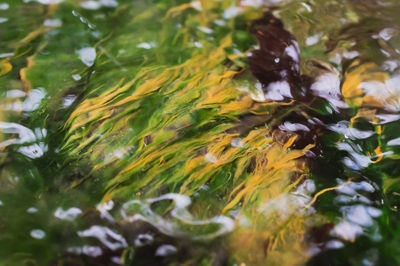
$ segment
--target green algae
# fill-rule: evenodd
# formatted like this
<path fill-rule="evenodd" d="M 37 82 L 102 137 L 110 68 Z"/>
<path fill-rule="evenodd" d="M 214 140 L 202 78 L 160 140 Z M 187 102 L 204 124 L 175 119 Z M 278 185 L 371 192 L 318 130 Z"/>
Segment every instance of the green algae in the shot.
<path fill-rule="evenodd" d="M 9 212 L 1 223 L 5 233 L 1 239 L 4 257 L 13 252 L 3 263 L 47 264 L 51 261 L 78 263 L 80 259 L 68 258 L 64 248 L 81 242 L 75 238 L 54 246 L 58 239 L 68 239 L 69 233 L 82 229 L 78 222 L 68 230 L 51 215 L 57 207 L 80 203 L 81 209 L 89 209 L 97 203 L 112 199 L 116 202 L 154 197 L 174 191 L 198 197 L 191 208 L 198 218 L 206 218 L 223 213 L 232 215 L 239 210 L 243 218 L 255 222 L 250 226 L 240 225 L 236 231 L 221 241 L 232 258 L 231 263 L 245 262 L 250 265 L 268 263 L 301 264 L 307 261 L 305 237 L 308 230 L 341 215 L 337 207 L 332 207 L 333 192 L 322 195 L 318 200 L 317 215 L 302 215 L 299 205 L 288 205 L 289 218 L 264 205 L 298 188 L 304 178 L 316 179 L 318 190 L 335 186 L 334 178 L 320 178 L 345 172 L 345 176 L 363 180 L 363 176 L 370 176 L 379 184 L 383 179 L 383 214 L 379 219 L 380 232 L 388 242 L 378 249 L 384 262 L 389 256 L 384 249 L 392 250 L 396 243 L 396 171 L 394 166 L 397 152 L 390 156 L 360 172 L 349 171 L 340 164 L 330 173 L 312 174 L 302 155 L 313 146 L 302 149 L 290 149 L 296 135 L 281 136 L 269 128 L 295 113 L 307 112 L 311 109 L 327 116 L 327 102 L 311 103 L 308 107 L 292 102 L 288 104 L 254 101 L 257 95 L 255 81 L 247 69 L 247 53 L 254 49 L 255 39 L 249 34 L 251 21 L 261 16 L 261 11 L 247 7 L 244 13 L 229 19 L 222 19 L 223 11 L 232 6 L 230 1 L 202 1 L 202 11 L 188 3 L 169 1 L 119 1 L 119 6 L 92 11 L 81 8 L 78 1 L 66 1 L 50 6 L 14 1 L 10 5 L 10 24 L 2 37 L 2 50 L 15 52 L 1 63 L 1 86 L 29 92 L 38 87 L 45 88 L 47 96 L 28 117 L 21 117 L 21 112 L 3 111 L 2 118 L 21 123 L 30 128 L 47 128 L 48 134 L 45 140 L 49 149 L 42 158 L 31 160 L 18 153 L 17 148 L 8 148 L 2 155 L 2 182 L 5 188 L 1 198 Z M 308 59 L 326 61 L 337 52 L 350 50 L 354 28 L 337 33 L 344 25 L 338 18 L 346 19 L 345 24 L 359 23 L 368 30 L 379 31 L 393 23 L 390 9 L 381 8 L 385 18 L 368 19 L 374 4 L 366 14 L 363 5 L 346 1 L 334 1 L 326 7 L 323 0 L 311 3 L 295 2 L 284 5 L 278 12 L 289 29 L 299 41 L 303 59 L 302 71 L 316 75 L 321 73 L 308 65 Z M 355 46 L 363 60 L 382 64 L 378 43 L 360 40 Z M 343 136 L 334 133 L 323 142 L 331 153 L 333 166 L 345 156 L 334 149 Z M 218 260 L 216 253 L 202 259 L 206 251 L 200 251 L 185 259 L 188 263 L 209 265 Z M 362 250 L 364 240 L 372 250 L 379 244 L 371 238 L 364 237 L 347 245 L 348 250 Z M 391 149 L 378 138 L 362 144 L 364 154 L 373 154 L 377 147 Z M 135 248 L 127 247 L 122 255 L 125 265 L 139 263 L 142 257 L 133 255 Z M 78 51 L 89 47 L 96 50 L 94 63 L 84 63 Z M 47 229 L 45 241 L 40 242 L 30 237 L 28 227 Z M 338 115 L 330 121 L 349 119 L 357 115 L 360 105 L 355 104 L 350 111 Z M 44 210 L 42 218 L 25 214 L 31 202 Z M 396 125 L 383 126 L 384 134 L 390 139 L 396 137 Z M 356 264 L 365 257 L 350 259 L 345 251 L 339 250 L 344 261 Z M 307 37 L 321 33 L 320 41 L 313 45 L 306 45 Z M 59 19 L 63 25 L 43 26 L 45 19 Z M 70 106 L 61 107 L 67 95 L 76 97 Z M 341 71 L 351 62 L 332 63 Z M 12 176 L 21 176 L 22 182 L 11 183 Z M 341 263 L 340 259 L 328 254 L 335 265 Z M 85 257 L 81 264 L 96 263 Z M 21 165 L 30 170 L 28 174 L 19 169 Z M 311 14 L 303 4 L 307 4 L 314 9 Z M 344 70 L 342 80 L 349 80 Z M 362 118 L 357 127 L 367 122 Z"/>

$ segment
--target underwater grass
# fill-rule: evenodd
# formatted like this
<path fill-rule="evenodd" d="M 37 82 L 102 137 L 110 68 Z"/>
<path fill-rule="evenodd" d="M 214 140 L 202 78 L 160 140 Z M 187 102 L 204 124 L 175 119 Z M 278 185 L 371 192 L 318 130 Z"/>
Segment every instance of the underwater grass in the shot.
<path fill-rule="evenodd" d="M 206 2 L 200 11 L 187 4 L 167 9 L 157 7 L 149 8 L 123 28 L 112 33 L 113 41 L 101 40 L 95 45 L 98 52 L 94 68 L 103 75 L 91 74 L 84 94 L 69 115 L 65 127 L 68 134 L 62 149 L 75 159 L 85 158 L 94 164 L 90 174 L 71 185 L 72 190 L 96 177 L 104 184 L 104 200 L 122 200 L 160 195 L 167 192 L 177 192 L 189 195 L 202 192 L 203 188 L 211 186 L 212 194 L 222 199 L 213 203 L 213 213 L 225 213 L 239 209 L 243 217 L 254 221 L 254 225 L 232 237 L 242 239 L 251 235 L 261 253 L 266 247 L 258 244 L 270 238 L 267 259 L 273 261 L 284 252 L 292 254 L 290 259 L 305 260 L 302 243 L 306 225 L 296 205 L 287 205 L 289 216 L 282 216 L 272 209 L 270 215 L 277 218 L 267 222 L 264 216 L 267 210 L 260 211 L 260 207 L 274 199 L 278 199 L 289 192 L 307 177 L 307 169 L 301 158 L 311 145 L 301 150 L 290 149 L 297 136 L 293 134 L 286 136 L 272 130 L 272 125 L 278 123 L 274 115 L 280 106 L 291 108 L 294 102 L 284 103 L 255 101 L 256 89 L 250 80 L 254 80 L 246 69 L 246 55 L 255 43 L 253 38 L 247 33 L 251 20 L 262 14 L 250 8 L 241 16 L 228 20 L 224 26 L 212 26 L 213 20 L 221 18 L 221 11 L 227 3 Z M 163 17 L 161 26 L 148 30 L 140 28 L 156 12 Z M 136 48 L 135 40 L 154 42 L 156 47 L 150 49 Z M 127 56 L 110 56 L 116 43 L 126 49 Z M 265 262 L 265 254 L 258 258 L 247 258 L 238 253 L 237 260 L 249 260 L 257 264 Z M 122 5 L 112 17 L 133 11 L 126 6 Z M 236 240 L 231 240 L 229 245 L 237 251 Z M 126 58 L 130 58 L 135 64 L 126 64 Z M 294 239 L 299 246 L 289 245 Z M 112 61 L 121 62 L 120 67 Z"/>
<path fill-rule="evenodd" d="M 256 81 L 247 70 L 247 54 L 254 49 L 255 39 L 249 34 L 251 21 L 261 16 L 261 11 L 250 8 L 236 18 L 224 19 L 222 13 L 233 4 L 229 1 L 200 1 L 201 9 L 191 3 L 176 1 L 124 1 L 114 10 L 105 9 L 103 19 L 79 7 L 79 1 L 67 1 L 38 10 L 42 19 L 54 17 L 62 19 L 63 27 L 45 27 L 40 23 L 16 38 L 18 42 L 16 55 L 0 62 L 0 75 L 20 75 L 25 91 L 44 86 L 51 98 L 46 100 L 46 123 L 54 123 L 65 139 L 60 143 L 61 153 L 66 156 L 65 165 L 83 161 L 88 164 L 89 172 L 68 184 L 71 192 L 91 183 L 98 183 L 104 201 L 112 199 L 116 202 L 158 196 L 172 191 L 192 196 L 196 194 L 207 203 L 197 202 L 193 208 L 200 217 L 224 213 L 236 219 L 237 230 L 227 237 L 226 244 L 236 261 L 262 265 L 266 263 L 303 264 L 308 256 L 304 239 L 308 229 L 325 221 L 322 215 L 309 215 L 301 204 L 292 201 L 291 194 L 311 175 L 303 155 L 314 146 L 310 144 L 303 149 L 293 149 L 292 145 L 299 136 L 271 129 L 285 117 L 301 108 L 296 102 L 265 102 L 257 100 Z M 360 108 L 361 104 L 378 106 L 374 99 L 364 97 L 357 85 L 371 77 L 374 65 L 364 64 L 345 74 L 342 92 L 348 103 L 354 105 L 358 111 L 353 122 L 366 117 L 374 119 L 373 110 Z M 77 50 L 87 47 L 95 48 L 96 54 L 94 64 L 88 67 L 81 63 Z M 323 44 L 319 43 L 303 51 L 305 57 L 327 58 Z M 322 27 L 327 24 L 334 29 L 338 27 L 336 19 L 331 23 L 317 23 L 307 15 L 294 18 L 300 23 L 290 23 L 297 32 L 302 19 L 310 20 Z M 69 107 L 59 110 L 63 97 L 70 94 L 77 95 L 76 101 Z M 20 71 L 11 67 L 19 58 L 27 55 L 26 66 Z M 380 143 L 370 149 L 380 162 L 383 147 Z M 385 187 L 388 192 L 398 184 L 387 175 L 385 179 Z M 349 11 L 345 15 L 350 21 L 358 22 L 357 14 Z M 387 75 L 378 71 L 373 77 L 383 82 Z M 294 4 L 288 5 L 286 19 L 290 18 Z M 299 34 L 301 44 L 309 34 Z M 70 75 L 79 75 L 82 79 L 74 80 Z M 36 113 L 45 112 L 43 106 Z M 383 129 L 376 126 L 376 133 Z"/>

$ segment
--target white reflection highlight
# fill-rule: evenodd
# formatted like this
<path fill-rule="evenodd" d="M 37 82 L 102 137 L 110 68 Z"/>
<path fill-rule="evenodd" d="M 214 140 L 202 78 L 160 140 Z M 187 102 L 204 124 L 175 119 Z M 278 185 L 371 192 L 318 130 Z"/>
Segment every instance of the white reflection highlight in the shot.
<path fill-rule="evenodd" d="M 338 224 L 332 229 L 331 234 L 331 235 L 342 238 L 343 240 L 352 241 L 363 233 L 363 229 L 360 225 L 344 221 Z"/>
<path fill-rule="evenodd" d="M 38 88 L 31 90 L 28 94 L 28 95 L 22 103 L 17 101 L 9 104 L 4 104 L 0 105 L 0 107 L 5 109 L 7 110 L 19 112 L 22 111 L 29 112 L 34 111 L 38 109 L 43 99 L 45 98 L 46 94 L 44 88 Z M 10 90 L 6 92 L 6 97 L 12 99 L 21 98 L 26 96 L 26 93 L 20 90 Z"/>
<path fill-rule="evenodd" d="M 85 1 L 80 3 L 80 6 L 86 9 L 93 10 L 99 9 L 101 6 L 101 4 L 97 1 Z"/>
<path fill-rule="evenodd" d="M 149 234 L 139 234 L 134 241 L 134 245 L 139 247 L 151 244 L 154 240 L 153 236 Z"/>
<path fill-rule="evenodd" d="M 173 254 L 177 252 L 177 249 L 173 245 L 165 244 L 157 248 L 155 255 L 156 256 L 168 256 Z"/>
<path fill-rule="evenodd" d="M 121 214 L 124 219 L 130 222 L 141 220 L 149 223 L 156 227 L 161 232 L 170 236 L 185 236 L 190 237 L 195 240 L 202 240 L 211 239 L 230 232 L 234 229 L 235 225 L 233 220 L 225 216 L 217 216 L 209 219 L 199 220 L 195 219 L 186 208 L 191 204 L 191 199 L 187 196 L 174 193 L 170 193 L 156 198 L 141 200 L 133 200 L 126 203 L 122 206 Z M 170 212 L 170 214 L 174 219 L 171 220 L 165 219 L 161 216 L 155 213 L 151 208 L 151 204 L 165 200 L 172 200 L 176 204 Z M 181 227 L 183 222 L 187 226 L 205 226 L 215 224 L 219 225 L 219 229 L 213 232 L 202 234 L 192 235 Z M 130 208 L 135 207 L 136 213 Z M 127 214 L 131 212 L 134 214 Z"/>
<path fill-rule="evenodd" d="M 355 205 L 351 206 L 345 206 L 340 208 L 341 211 L 346 219 L 351 222 L 365 227 L 370 226 L 373 224 L 373 218 L 378 217 L 380 216 L 382 212 L 380 210 L 370 206 L 360 205 Z"/>
<path fill-rule="evenodd" d="M 9 9 L 9 4 L 5 3 L 0 3 L 0 10 L 5 10 Z"/>
<path fill-rule="evenodd" d="M 76 100 L 77 96 L 75 95 L 69 94 L 71 95 L 66 95 L 63 99 L 63 108 L 66 108 L 72 105 L 75 100 Z"/>
<path fill-rule="evenodd" d="M 234 138 L 231 142 L 231 146 L 234 147 L 242 147 L 244 146 L 243 142 L 241 138 Z"/>
<path fill-rule="evenodd" d="M 75 75 L 72 75 L 72 78 L 76 81 L 82 80 L 80 79 L 82 78 L 81 75 L 77 74 L 73 74 Z"/>
<path fill-rule="evenodd" d="M 24 0 L 25 3 L 32 2 L 37 2 L 41 4 L 48 5 L 62 2 L 65 0 Z"/>
<path fill-rule="evenodd" d="M 374 225 L 374 218 L 379 217 L 382 213 L 382 211 L 370 205 L 374 203 L 366 197 L 358 192 L 368 193 L 372 193 L 376 191 L 373 185 L 365 181 L 360 182 L 348 182 L 346 186 L 343 186 L 336 190 L 339 194 L 335 199 L 335 201 L 345 203 L 357 203 L 353 205 L 343 206 L 340 209 L 343 216 L 342 221 L 335 226 L 331 231 L 331 235 L 335 236 L 347 241 L 352 241 L 359 236 L 363 234 L 365 229 Z M 377 239 L 381 238 L 379 232 L 374 232 L 374 235 L 370 236 L 373 239 Z M 339 186 L 344 183 L 341 179 L 337 179 Z M 359 203 L 366 203 L 362 204 Z"/>
<path fill-rule="evenodd" d="M 400 110 L 400 87 L 397 85 L 400 84 L 400 75 L 396 75 L 388 79 L 383 82 L 375 81 L 366 81 L 361 83 L 360 86 L 366 94 L 366 95 L 374 98 L 374 101 L 378 102 L 382 107 L 388 110 L 396 112 Z"/>
<path fill-rule="evenodd" d="M 311 130 L 308 127 L 302 124 L 298 123 L 292 123 L 288 121 L 287 121 L 280 125 L 279 128 L 280 130 L 287 131 L 293 131 L 291 132 L 300 131 L 304 131 L 308 132 Z"/>
<path fill-rule="evenodd" d="M 114 204 L 113 200 L 108 200 L 110 201 L 104 202 L 96 206 L 96 209 L 100 212 L 100 216 L 101 218 L 109 220 L 110 222 L 114 222 L 115 221 L 113 217 L 109 214 L 109 211 L 113 209 L 114 205 Z"/>
<path fill-rule="evenodd" d="M 204 33 L 208 34 L 212 34 L 213 33 L 213 29 L 207 27 L 199 26 L 197 28 Z"/>
<path fill-rule="evenodd" d="M 44 231 L 40 229 L 35 229 L 31 231 L 30 234 L 31 237 L 37 239 L 43 239 L 45 236 L 46 235 Z"/>
<path fill-rule="evenodd" d="M 155 42 L 143 42 L 145 43 L 141 43 L 135 46 L 138 48 L 149 49 L 153 48 L 157 46 Z"/>
<path fill-rule="evenodd" d="M 388 41 L 393 37 L 396 32 L 396 29 L 392 28 L 385 28 L 379 32 L 379 37 L 384 40 L 387 41 Z"/>
<path fill-rule="evenodd" d="M 203 7 L 202 9 L 202 5 L 200 1 L 194 1 L 190 3 L 191 7 L 199 11 L 202 11 Z"/>
<path fill-rule="evenodd" d="M 77 51 L 77 53 L 84 64 L 89 67 L 93 65 L 96 58 L 96 49 L 92 47 L 86 47 Z"/>
<path fill-rule="evenodd" d="M 284 97 L 293 98 L 293 97 L 290 90 L 290 86 L 288 82 L 284 80 L 280 81 L 278 81 L 269 83 L 269 84 L 266 89 L 266 93 L 264 95 L 265 99 L 276 101 L 279 101 L 284 100 Z"/>
<path fill-rule="evenodd" d="M 103 226 L 93 225 L 95 226 L 91 226 L 89 229 L 82 231 L 78 231 L 78 235 L 81 237 L 92 237 L 96 238 L 107 247 L 112 250 L 116 250 L 127 246 L 127 243 L 125 239 L 120 235 L 108 228 Z"/>
<path fill-rule="evenodd" d="M 343 247 L 344 247 L 344 246 L 343 242 L 336 240 L 331 240 L 326 243 L 325 247 L 329 249 L 339 249 Z"/>
<path fill-rule="evenodd" d="M 116 7 L 118 6 L 118 2 L 114 0 L 98 0 L 100 1 L 88 0 L 90 1 L 85 1 L 80 3 L 81 7 L 82 7 L 85 9 L 92 10 L 96 10 L 102 7 L 102 6 L 112 8 L 112 7 Z"/>
<path fill-rule="evenodd" d="M 84 254 L 93 257 L 97 257 L 102 255 L 102 251 L 100 247 L 96 246 L 88 246 L 86 245 L 82 247 L 71 247 L 67 248 L 67 252 L 72 253 L 77 255 Z"/>
<path fill-rule="evenodd" d="M 27 209 L 27 213 L 34 213 L 38 212 L 38 209 L 34 207 L 31 207 Z"/>
<path fill-rule="evenodd" d="M 300 184 L 295 191 L 289 193 L 270 200 L 261 205 L 258 209 L 258 211 L 266 216 L 274 216 L 278 212 L 280 218 L 284 219 L 288 219 L 293 213 L 298 213 L 303 214 L 312 213 L 315 211 L 313 207 L 306 208 L 312 199 L 312 193 L 314 193 L 316 188 L 314 181 L 310 179 L 306 179 L 302 184 Z"/>
<path fill-rule="evenodd" d="M 1 53 L 0 56 L 0 58 L 4 58 L 14 56 L 14 53 Z"/>
<path fill-rule="evenodd" d="M 15 90 L 10 90 L 6 92 L 6 97 L 9 98 L 19 98 L 27 96 L 25 92 L 20 90 L 14 89 Z"/>
<path fill-rule="evenodd" d="M 362 148 L 357 145 L 351 145 L 347 143 L 338 143 L 337 146 L 339 150 L 347 151 L 349 153 L 350 157 L 345 157 L 343 161 L 346 166 L 350 168 L 355 170 L 359 170 L 368 166 L 372 161 L 369 156 L 363 155 L 362 152 Z"/>
<path fill-rule="evenodd" d="M 262 89 L 262 84 L 258 82 L 257 82 L 254 87 L 255 88 L 250 90 L 248 87 L 245 86 L 236 88 L 240 91 L 244 91 L 248 93 L 251 98 L 255 101 L 265 101 L 265 98 L 264 93 Z"/>
<path fill-rule="evenodd" d="M 54 216 L 62 220 L 72 221 L 76 219 L 76 217 L 83 213 L 82 212 L 79 208 L 73 207 L 66 210 L 61 209 L 60 207 L 55 211 Z"/>
<path fill-rule="evenodd" d="M 377 114 L 376 116 L 380 121 L 376 124 L 386 124 L 395 121 L 400 120 L 400 115 L 396 114 Z"/>
<path fill-rule="evenodd" d="M 314 95 L 326 99 L 333 108 L 338 112 L 338 108 L 346 108 L 347 105 L 341 98 L 340 81 L 339 74 L 336 70 L 336 72 L 327 72 L 318 76 L 313 83 L 310 88 Z"/>
<path fill-rule="evenodd" d="M 59 19 L 46 19 L 43 23 L 44 26 L 49 27 L 60 27 L 62 25 L 62 21 Z"/>
<path fill-rule="evenodd" d="M 45 98 L 46 94 L 44 89 L 42 88 L 39 88 L 31 90 L 27 98 L 24 100 L 23 105 L 23 111 L 33 111 L 37 109 L 40 105 L 43 98 Z"/>
<path fill-rule="evenodd" d="M 8 134 L 17 134 L 19 138 L 10 138 L 0 143 L 0 148 L 9 146 L 10 145 L 31 143 L 36 141 L 37 137 L 32 130 L 21 125 L 16 123 L 4 122 L 0 122 L 0 129 L 3 133 Z M 19 147 L 18 151 L 23 154 L 31 158 L 38 158 L 42 156 L 46 152 L 48 148 L 42 141 L 38 144 L 35 143 L 28 146 L 23 146 Z"/>
<path fill-rule="evenodd" d="M 229 19 L 234 17 L 238 15 L 242 12 L 242 9 L 243 8 L 239 7 L 232 6 L 224 10 L 223 14 L 222 15 L 223 18 L 225 19 Z"/>
<path fill-rule="evenodd" d="M 309 46 L 310 46 L 314 45 L 318 43 L 322 35 L 321 33 L 317 34 L 316 34 L 312 36 L 307 37 L 306 41 L 306 45 Z"/>
<path fill-rule="evenodd" d="M 215 164 L 216 162 L 217 164 L 218 160 L 215 155 L 211 154 L 212 153 L 207 153 L 205 156 L 205 161 L 211 163 Z"/>

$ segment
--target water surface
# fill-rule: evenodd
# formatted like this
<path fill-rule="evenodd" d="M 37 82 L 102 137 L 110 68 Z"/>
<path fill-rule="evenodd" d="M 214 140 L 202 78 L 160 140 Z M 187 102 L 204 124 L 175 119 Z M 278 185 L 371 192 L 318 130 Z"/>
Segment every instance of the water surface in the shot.
<path fill-rule="evenodd" d="M 400 83 L 399 68 L 399 2 L 385 0 L 243 1 L 99 0 L 88 1 L 68 0 L 3 0 L 0 4 L 0 214 L 0 260 L 2 265 L 278 265 L 397 265 L 399 261 L 398 184 Z"/>

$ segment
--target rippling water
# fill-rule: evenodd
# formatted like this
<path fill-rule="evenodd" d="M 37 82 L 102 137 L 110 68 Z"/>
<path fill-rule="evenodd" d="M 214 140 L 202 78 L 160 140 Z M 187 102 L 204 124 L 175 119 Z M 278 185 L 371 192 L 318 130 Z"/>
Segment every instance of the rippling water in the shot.
<path fill-rule="evenodd" d="M 400 137 L 399 132 L 400 85 L 399 66 L 400 51 L 399 2 L 394 0 L 325 0 L 303 1 L 244 0 L 240 1 L 100 0 L 0 0 L 0 265 L 374 265 L 399 265 L 400 225 L 398 221 Z"/>

